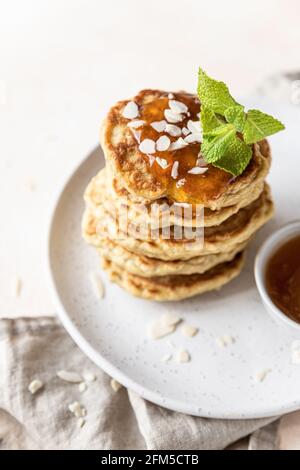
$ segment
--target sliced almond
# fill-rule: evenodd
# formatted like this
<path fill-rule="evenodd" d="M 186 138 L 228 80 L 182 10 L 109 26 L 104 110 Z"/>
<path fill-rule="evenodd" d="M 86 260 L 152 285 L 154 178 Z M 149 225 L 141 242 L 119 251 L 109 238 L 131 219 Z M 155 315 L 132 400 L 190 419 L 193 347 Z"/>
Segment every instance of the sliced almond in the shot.
<path fill-rule="evenodd" d="M 150 124 L 152 128 L 158 132 L 163 132 L 166 128 L 167 122 L 164 120 L 160 120 L 162 121 L 155 121 Z"/>
<path fill-rule="evenodd" d="M 171 109 L 167 109 L 164 111 L 164 115 L 166 119 L 169 123 L 175 123 L 180 122 L 183 120 L 183 116 L 180 114 L 178 114 L 174 113 Z"/>
<path fill-rule="evenodd" d="M 180 316 L 168 312 L 164 314 L 163 314 L 161 318 L 161 321 L 167 325 L 176 325 L 182 321 L 180 320 L 182 320 Z"/>
<path fill-rule="evenodd" d="M 127 123 L 127 126 L 132 128 L 136 128 L 134 129 L 141 127 L 145 124 L 145 121 L 141 120 L 133 120 L 135 121 L 131 121 Z"/>
<path fill-rule="evenodd" d="M 160 137 L 159 138 L 156 142 L 156 147 L 157 151 L 164 151 L 168 150 L 169 147 L 171 142 L 169 138 L 169 137 L 168 137 L 164 135 Z"/>
<path fill-rule="evenodd" d="M 168 164 L 167 160 L 159 157 L 156 157 L 156 161 L 161 168 L 164 169 L 168 168 L 169 164 Z"/>
<path fill-rule="evenodd" d="M 191 174 L 198 175 L 203 174 L 209 169 L 206 167 L 207 168 L 203 167 L 193 167 L 192 169 L 188 170 L 188 173 Z"/>
<path fill-rule="evenodd" d="M 87 390 L 87 384 L 85 382 L 81 382 L 78 387 L 80 393 L 82 393 Z"/>
<path fill-rule="evenodd" d="M 173 124 L 166 124 L 165 131 L 165 132 L 174 137 L 180 136 L 182 131 L 180 127 Z"/>
<path fill-rule="evenodd" d="M 77 401 L 75 401 L 68 405 L 69 410 L 78 418 L 86 416 L 86 409 Z"/>
<path fill-rule="evenodd" d="M 140 144 L 139 146 L 139 150 L 143 153 L 147 154 L 151 154 L 155 153 L 155 141 L 151 139 L 144 139 Z"/>
<path fill-rule="evenodd" d="M 186 136 L 189 134 L 190 134 L 190 130 L 185 127 L 183 127 L 182 130 L 183 135 Z"/>
<path fill-rule="evenodd" d="M 78 383 L 82 382 L 82 377 L 81 375 L 77 373 L 72 371 L 61 370 L 56 373 L 56 375 L 62 380 L 72 383 Z"/>
<path fill-rule="evenodd" d="M 186 350 L 182 349 L 178 351 L 175 358 L 177 362 L 184 363 L 185 363 L 189 362 L 191 358 L 189 352 Z"/>
<path fill-rule="evenodd" d="M 229 335 L 224 335 L 217 338 L 216 339 L 217 344 L 221 347 L 225 347 L 231 344 L 235 343 L 235 338 L 233 336 Z"/>
<path fill-rule="evenodd" d="M 151 324 L 148 332 L 151 339 L 159 339 L 172 333 L 175 331 L 175 325 L 167 324 L 162 321 L 161 320 L 161 319 Z"/>
<path fill-rule="evenodd" d="M 268 374 L 271 372 L 271 369 L 267 369 L 267 368 L 257 372 L 254 376 L 254 380 L 257 382 L 263 382 Z"/>
<path fill-rule="evenodd" d="M 171 171 L 171 176 L 173 179 L 177 179 L 178 175 L 179 161 L 175 161 L 173 164 Z"/>
<path fill-rule="evenodd" d="M 122 385 L 114 379 L 113 380 L 112 378 L 110 383 L 111 387 L 114 391 L 114 392 L 118 392 L 122 387 Z"/>
<path fill-rule="evenodd" d="M 190 134 L 188 135 L 184 138 L 185 142 L 190 143 L 197 143 L 195 142 L 201 143 L 202 139 L 202 136 L 199 134 Z"/>
<path fill-rule="evenodd" d="M 196 121 L 188 120 L 187 124 L 187 128 L 189 129 L 191 133 L 196 134 L 201 134 L 201 129 L 199 120 Z"/>
<path fill-rule="evenodd" d="M 29 384 L 28 389 L 32 395 L 33 394 L 34 394 L 44 386 L 42 385 L 44 385 L 42 381 L 38 379 L 35 379 Z"/>
<path fill-rule="evenodd" d="M 90 279 L 94 292 L 98 299 L 102 299 L 103 298 L 105 293 L 104 286 L 103 282 L 102 281 L 98 275 L 94 273 L 90 273 Z"/>
<path fill-rule="evenodd" d="M 125 106 L 122 113 L 123 117 L 127 118 L 128 119 L 133 119 L 139 116 L 139 110 L 137 104 L 133 101 L 129 101 Z"/>
<path fill-rule="evenodd" d="M 188 324 L 184 323 L 181 328 L 181 330 L 182 334 L 188 337 L 193 337 L 197 334 L 199 330 L 198 328 Z"/>
<path fill-rule="evenodd" d="M 178 150 L 183 148 L 187 146 L 188 145 L 182 137 L 179 137 L 176 141 L 172 142 L 169 148 L 169 150 Z"/>
<path fill-rule="evenodd" d="M 172 359 L 172 354 L 168 354 L 164 355 L 161 359 L 161 362 L 167 363 L 168 362 Z"/>
<path fill-rule="evenodd" d="M 188 107 L 182 102 L 175 100 L 169 100 L 169 106 L 172 111 L 177 114 L 186 113 L 188 112 Z"/>
<path fill-rule="evenodd" d="M 169 99 L 173 99 L 174 97 L 173 93 L 169 93 L 168 96 Z"/>
<path fill-rule="evenodd" d="M 186 179 L 184 178 L 182 178 L 176 182 L 176 187 L 179 188 L 183 186 L 184 186 L 184 185 L 186 181 Z"/>

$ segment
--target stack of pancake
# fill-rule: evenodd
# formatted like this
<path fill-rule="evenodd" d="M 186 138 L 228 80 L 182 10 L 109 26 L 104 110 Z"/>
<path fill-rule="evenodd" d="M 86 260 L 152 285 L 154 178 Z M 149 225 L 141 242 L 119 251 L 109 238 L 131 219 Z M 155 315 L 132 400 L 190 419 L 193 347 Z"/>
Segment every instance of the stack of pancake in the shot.
<path fill-rule="evenodd" d="M 246 170 L 238 177 L 206 163 L 201 153 L 201 131 L 199 119 L 200 104 L 196 96 L 184 92 L 168 93 L 157 90 L 144 90 L 131 100 L 118 102 L 110 111 L 102 126 L 101 141 L 106 160 L 106 167 L 93 177 L 85 192 L 86 208 L 83 219 L 83 234 L 86 241 L 96 247 L 100 255 L 103 267 L 108 273 L 111 280 L 136 296 L 156 300 L 178 300 L 221 287 L 239 274 L 243 265 L 245 248 L 254 234 L 273 215 L 273 206 L 269 188 L 265 181 L 271 162 L 270 149 L 266 140 L 253 145 L 253 156 Z M 196 234 L 193 241 L 190 237 L 191 231 Z"/>

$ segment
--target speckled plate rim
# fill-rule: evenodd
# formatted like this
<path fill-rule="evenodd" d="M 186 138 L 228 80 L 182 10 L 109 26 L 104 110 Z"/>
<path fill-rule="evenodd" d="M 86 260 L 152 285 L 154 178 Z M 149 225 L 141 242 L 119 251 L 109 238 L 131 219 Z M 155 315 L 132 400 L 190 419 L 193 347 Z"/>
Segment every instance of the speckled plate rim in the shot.
<path fill-rule="evenodd" d="M 73 322 L 65 308 L 60 298 L 51 266 L 51 240 L 54 221 L 57 209 L 65 191 L 76 175 L 82 168 L 94 155 L 99 153 L 99 147 L 96 147 L 87 157 L 80 162 L 62 184 L 58 191 L 51 208 L 48 226 L 46 236 L 47 251 L 46 260 L 46 271 L 47 279 L 54 305 L 58 316 L 64 327 L 77 345 L 94 363 L 112 377 L 113 377 L 125 387 L 135 392 L 139 395 L 151 402 L 171 410 L 195 416 L 218 419 L 250 419 L 272 417 L 277 415 L 291 412 L 300 408 L 300 401 L 296 403 L 278 406 L 269 406 L 265 412 L 256 412 L 244 414 L 231 412 L 229 413 L 216 413 L 203 410 L 199 411 L 195 406 L 178 400 L 162 396 L 144 387 L 128 376 L 102 356 L 100 352 L 95 349 L 83 335 Z"/>

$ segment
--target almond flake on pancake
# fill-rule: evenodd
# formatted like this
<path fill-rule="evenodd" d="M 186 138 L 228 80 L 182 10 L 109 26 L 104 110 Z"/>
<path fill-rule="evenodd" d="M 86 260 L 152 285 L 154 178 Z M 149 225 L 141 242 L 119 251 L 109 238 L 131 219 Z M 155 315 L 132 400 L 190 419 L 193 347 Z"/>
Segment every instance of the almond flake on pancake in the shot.
<path fill-rule="evenodd" d="M 186 113 L 188 112 L 188 107 L 183 103 L 179 101 L 175 100 L 169 100 L 169 106 L 172 111 L 177 114 Z"/>
<path fill-rule="evenodd" d="M 167 123 L 165 120 L 160 120 L 162 121 L 155 121 L 150 124 L 152 128 L 158 132 L 163 132 L 165 130 Z"/>
<path fill-rule="evenodd" d="M 153 164 L 155 160 L 155 157 L 153 155 L 147 154 L 147 155 L 149 159 L 150 168 L 151 167 L 152 167 Z"/>
<path fill-rule="evenodd" d="M 176 361 L 182 363 L 186 363 L 190 361 L 190 355 L 188 351 L 183 349 L 182 349 L 178 351 L 176 355 Z"/>
<path fill-rule="evenodd" d="M 208 169 L 206 166 L 206 168 L 202 167 L 194 167 L 188 171 L 189 174 L 200 175 L 205 173 Z"/>
<path fill-rule="evenodd" d="M 170 123 L 175 123 L 180 122 L 184 119 L 183 118 L 182 114 L 179 114 L 175 113 L 170 109 L 165 109 L 164 113 L 166 120 Z"/>
<path fill-rule="evenodd" d="M 201 134 L 197 133 L 198 134 L 190 134 L 188 135 L 184 138 L 185 142 L 190 143 L 194 143 L 196 142 L 201 143 L 202 139 L 202 138 Z"/>
<path fill-rule="evenodd" d="M 178 126 L 171 124 L 167 124 L 165 128 L 165 132 L 174 137 L 180 136 L 181 134 L 181 128 Z"/>
<path fill-rule="evenodd" d="M 164 169 L 168 168 L 169 164 L 168 164 L 167 160 L 159 157 L 156 157 L 156 161 L 161 168 Z"/>
<path fill-rule="evenodd" d="M 198 120 L 196 121 L 189 120 L 187 124 L 187 128 L 191 131 L 190 132 L 194 134 L 201 133 L 200 124 L 200 122 Z"/>
<path fill-rule="evenodd" d="M 199 330 L 198 328 L 188 324 L 184 323 L 181 328 L 181 330 L 182 334 L 188 337 L 193 337 L 197 334 Z"/>
<path fill-rule="evenodd" d="M 189 134 L 190 134 L 190 130 L 188 128 L 184 127 L 183 126 L 182 131 L 183 135 L 186 136 Z"/>
<path fill-rule="evenodd" d="M 161 320 L 162 322 L 168 325 L 176 325 L 181 322 L 181 318 L 177 315 L 170 313 L 169 312 L 162 315 Z"/>
<path fill-rule="evenodd" d="M 178 150 L 183 148 L 187 146 L 188 145 L 182 137 L 179 137 L 176 141 L 172 142 L 169 148 L 169 150 Z"/>
<path fill-rule="evenodd" d="M 172 333 L 175 331 L 176 325 L 172 324 L 167 324 L 160 319 L 159 319 L 151 325 L 150 326 L 148 333 L 151 339 L 159 339 Z"/>
<path fill-rule="evenodd" d="M 137 142 L 140 143 L 141 135 L 141 131 L 137 130 L 136 130 L 132 128 L 131 130 Z"/>
<path fill-rule="evenodd" d="M 147 154 L 151 154 L 155 153 L 155 141 L 151 139 L 144 139 L 139 145 L 139 150 L 143 153 Z"/>
<path fill-rule="evenodd" d="M 168 96 L 169 99 L 173 99 L 174 97 L 175 96 L 171 93 L 169 93 Z"/>
<path fill-rule="evenodd" d="M 127 123 L 127 126 L 133 128 L 138 128 L 144 125 L 145 123 L 145 121 L 141 120 L 134 120 L 136 121 L 131 121 Z"/>
<path fill-rule="evenodd" d="M 175 161 L 173 164 L 171 172 L 171 176 L 173 179 L 177 179 L 178 175 L 178 173 L 179 161 Z"/>
<path fill-rule="evenodd" d="M 128 119 L 133 119 L 139 116 L 139 110 L 137 104 L 133 101 L 129 101 L 125 106 L 122 113 L 123 117 L 127 118 Z"/>
<path fill-rule="evenodd" d="M 196 162 L 196 166 L 203 166 L 207 165 L 207 163 L 204 159 L 203 157 L 199 157 Z"/>
<path fill-rule="evenodd" d="M 156 147 L 157 151 L 166 151 L 169 147 L 171 142 L 169 138 L 169 137 L 166 136 L 164 135 L 160 137 L 159 138 L 156 142 Z"/>
<path fill-rule="evenodd" d="M 176 186 L 178 188 L 183 187 L 186 181 L 186 180 L 185 178 L 181 178 L 181 179 L 177 181 Z"/>

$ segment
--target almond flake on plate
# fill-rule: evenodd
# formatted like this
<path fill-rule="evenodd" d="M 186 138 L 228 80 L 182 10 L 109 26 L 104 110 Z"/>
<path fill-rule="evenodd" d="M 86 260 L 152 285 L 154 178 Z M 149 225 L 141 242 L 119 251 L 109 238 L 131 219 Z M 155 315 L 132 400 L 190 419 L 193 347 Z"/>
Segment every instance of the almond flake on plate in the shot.
<path fill-rule="evenodd" d="M 168 354 L 164 355 L 161 359 L 161 362 L 167 363 L 168 362 L 172 359 L 172 354 Z"/>
<path fill-rule="evenodd" d="M 169 150 L 178 150 L 183 148 L 187 146 L 188 145 L 182 137 L 179 137 L 176 141 L 172 142 L 169 148 Z"/>
<path fill-rule="evenodd" d="M 164 135 L 160 137 L 159 138 L 156 142 L 156 147 L 157 151 L 164 151 L 168 150 L 169 147 L 171 142 L 169 138 L 169 137 L 168 137 Z"/>
<path fill-rule="evenodd" d="M 125 106 L 122 113 L 123 117 L 127 118 L 128 119 L 132 119 L 136 118 L 139 114 L 139 110 L 137 104 L 133 101 L 129 101 Z"/>
<path fill-rule="evenodd" d="M 190 355 L 188 351 L 183 349 L 182 349 L 178 351 L 176 355 L 176 361 L 182 363 L 186 363 L 190 361 Z"/>
<path fill-rule="evenodd" d="M 164 115 L 166 119 L 169 123 L 175 123 L 180 122 L 183 120 L 183 116 L 180 114 L 178 114 L 174 113 L 171 109 L 167 109 L 164 111 Z"/>
<path fill-rule="evenodd" d="M 267 369 L 267 368 L 257 372 L 254 376 L 254 380 L 257 382 L 263 382 L 266 377 L 271 371 L 271 369 Z"/>
<path fill-rule="evenodd" d="M 167 160 L 159 157 L 156 157 L 156 161 L 161 168 L 164 169 L 168 168 L 169 164 L 168 164 Z"/>
<path fill-rule="evenodd" d="M 165 120 L 160 120 L 162 121 L 155 121 L 150 124 L 152 128 L 158 132 L 163 132 L 165 130 L 167 123 Z"/>
<path fill-rule="evenodd" d="M 132 128 L 136 128 L 135 129 L 140 127 L 144 125 L 145 123 L 145 121 L 141 120 L 134 120 L 136 121 L 131 121 L 127 123 L 127 126 Z"/>
<path fill-rule="evenodd" d="M 176 326 L 173 324 L 168 324 L 164 322 L 160 319 L 153 323 L 149 328 L 148 333 L 151 339 L 159 339 L 170 334 L 174 332 Z"/>
<path fill-rule="evenodd" d="M 217 344 L 221 347 L 225 347 L 231 344 L 234 344 L 235 342 L 235 338 L 230 335 L 224 335 L 217 338 L 216 339 Z"/>
<path fill-rule="evenodd" d="M 184 323 L 181 328 L 181 332 L 186 336 L 188 337 L 192 337 L 196 335 L 197 334 L 199 330 L 198 328 L 188 324 Z"/>
<path fill-rule="evenodd" d="M 186 180 L 185 178 L 181 178 L 181 179 L 177 181 L 176 186 L 178 188 L 183 187 L 186 181 Z"/>
<path fill-rule="evenodd" d="M 166 124 L 165 131 L 165 132 L 174 137 L 180 136 L 181 134 L 181 129 L 180 127 L 173 124 Z"/>
<path fill-rule="evenodd" d="M 44 386 L 42 385 L 44 385 L 42 381 L 38 379 L 35 379 L 29 384 L 28 389 L 32 395 L 33 394 L 34 394 Z"/>
<path fill-rule="evenodd" d="M 61 370 L 56 373 L 56 375 L 62 380 L 72 383 L 78 383 L 82 382 L 82 377 L 81 375 L 77 373 L 72 371 Z"/>
<path fill-rule="evenodd" d="M 104 286 L 102 281 L 98 275 L 94 273 L 90 273 L 90 281 L 92 285 L 94 292 L 98 299 L 102 299 L 103 298 L 105 293 Z"/>
<path fill-rule="evenodd" d="M 155 153 L 155 141 L 151 139 L 147 139 L 147 138 L 141 142 L 139 146 L 139 150 L 143 153 L 147 154 L 151 154 Z"/>
<path fill-rule="evenodd" d="M 178 175 L 178 173 L 179 161 L 175 161 L 173 164 L 171 171 L 171 176 L 173 179 L 177 179 Z"/>
<path fill-rule="evenodd" d="M 188 107 L 183 103 L 179 101 L 175 100 L 169 100 L 169 106 L 172 111 L 177 114 L 186 113 L 188 112 Z"/>
<path fill-rule="evenodd" d="M 161 318 L 161 320 L 164 324 L 169 325 L 176 325 L 181 322 L 182 319 L 177 315 L 168 312 L 164 314 L 163 314 Z"/>
<path fill-rule="evenodd" d="M 114 391 L 114 392 L 118 392 L 122 387 L 122 385 L 114 379 L 113 380 L 112 378 L 110 383 L 111 387 Z"/>
<path fill-rule="evenodd" d="M 206 166 L 206 168 L 202 167 L 193 167 L 192 169 L 188 170 L 188 172 L 189 174 L 200 175 L 205 173 L 208 169 Z"/>

